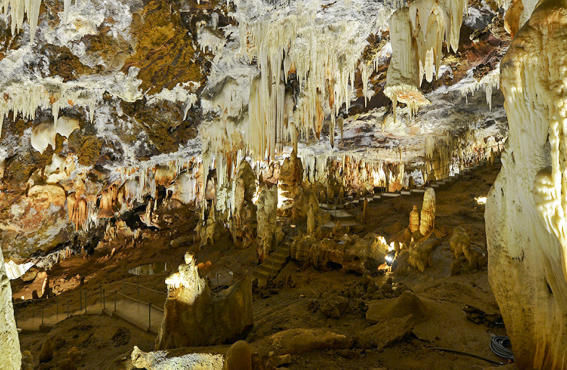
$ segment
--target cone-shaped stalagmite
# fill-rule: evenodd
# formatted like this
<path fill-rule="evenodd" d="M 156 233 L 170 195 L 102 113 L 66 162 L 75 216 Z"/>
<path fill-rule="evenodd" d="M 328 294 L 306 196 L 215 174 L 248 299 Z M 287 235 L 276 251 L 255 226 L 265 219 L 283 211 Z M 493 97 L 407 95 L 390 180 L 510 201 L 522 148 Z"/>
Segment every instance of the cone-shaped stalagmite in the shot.
<path fill-rule="evenodd" d="M 435 219 L 436 205 L 436 201 L 435 192 L 433 188 L 428 188 L 424 194 L 423 203 L 421 213 L 421 219 L 419 229 L 420 233 L 425 236 L 432 232 L 434 227 Z"/>

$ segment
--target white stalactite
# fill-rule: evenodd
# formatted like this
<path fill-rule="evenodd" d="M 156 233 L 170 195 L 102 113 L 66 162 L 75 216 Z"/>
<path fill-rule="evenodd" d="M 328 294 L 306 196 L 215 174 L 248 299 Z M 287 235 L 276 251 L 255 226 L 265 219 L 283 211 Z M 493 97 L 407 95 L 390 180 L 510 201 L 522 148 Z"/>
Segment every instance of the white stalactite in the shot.
<path fill-rule="evenodd" d="M 392 100 L 394 107 L 394 119 L 396 115 L 396 106 L 399 101 L 409 105 L 410 115 L 415 114 L 420 106 L 430 104 L 419 90 L 424 78 L 429 82 L 433 82 L 433 77 L 439 78 L 439 70 L 441 66 L 442 48 L 444 42 L 456 53 L 464 14 L 467 7 L 467 0 L 417 0 L 410 3 L 408 7 L 398 9 L 392 16 L 390 20 L 390 34 L 392 49 L 392 59 L 388 70 L 385 94 Z"/>
<path fill-rule="evenodd" d="M 30 38 L 33 43 L 35 32 L 37 26 L 40 8 L 41 4 L 41 0 L 0 0 L 0 8 L 5 15 L 9 15 L 11 19 L 11 31 L 12 35 L 22 29 L 24 21 L 24 17 L 26 16 L 30 27 Z"/>

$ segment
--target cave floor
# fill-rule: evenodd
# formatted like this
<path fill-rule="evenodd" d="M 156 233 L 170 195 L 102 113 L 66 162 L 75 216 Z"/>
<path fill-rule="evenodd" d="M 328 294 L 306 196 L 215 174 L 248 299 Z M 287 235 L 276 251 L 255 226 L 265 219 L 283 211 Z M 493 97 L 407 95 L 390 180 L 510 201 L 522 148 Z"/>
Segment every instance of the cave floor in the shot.
<path fill-rule="evenodd" d="M 455 276 L 451 274 L 452 254 L 449 248 L 450 231 L 457 226 L 464 226 L 470 233 L 473 243 L 486 250 L 484 223 L 484 206 L 476 204 L 474 197 L 486 196 L 498 172 L 498 167 L 481 167 L 461 178 L 436 189 L 437 205 L 436 230 L 442 242 L 433 252 L 432 265 L 422 273 L 415 271 L 403 275 L 391 274 L 395 287 L 409 289 L 419 297 L 431 312 L 430 319 L 410 334 L 380 350 L 363 349 L 354 342 L 351 349 L 325 350 L 293 355 L 289 368 L 344 369 L 378 368 L 399 369 L 480 369 L 492 366 L 489 362 L 462 355 L 439 351 L 433 348 L 440 347 L 475 354 L 497 362 L 502 361 L 490 352 L 489 343 L 491 334 L 503 335 L 505 330 L 468 321 L 462 307 L 469 304 L 488 314 L 498 314 L 498 308 L 489 287 L 486 267 L 478 271 L 465 270 Z M 112 301 L 112 295 L 117 291 L 163 307 L 166 273 L 137 277 L 127 273 L 130 268 L 149 263 L 166 262 L 171 267 L 182 262 L 184 253 L 189 249 L 195 253 L 199 262 L 212 261 L 208 276 L 211 286 L 223 286 L 253 271 L 257 266 L 254 248 L 237 250 L 226 240 L 200 250 L 195 246 L 184 243 L 177 247 L 170 247 L 170 241 L 190 233 L 197 221 L 193 211 L 168 211 L 170 223 L 157 231 L 145 230 L 140 240 L 134 244 L 127 238 L 119 238 L 109 243 L 104 243 L 89 257 L 74 256 L 63 261 L 48 272 L 50 286 L 58 286 L 60 290 L 57 300 L 51 298 L 32 304 L 17 304 L 16 318 L 38 315 L 39 309 L 52 312 L 61 310 L 62 303 L 79 306 L 79 293 L 87 291 L 87 300 L 91 305 L 102 300 L 99 288 L 104 287 L 107 304 Z M 246 338 L 259 353 L 267 354 L 270 350 L 265 339 L 278 331 L 294 328 L 320 328 L 354 337 L 370 325 L 364 316 L 369 303 L 376 300 L 376 296 L 366 288 L 370 285 L 382 285 L 387 277 L 360 275 L 337 270 L 319 271 L 290 260 L 268 288 L 254 290 L 254 326 Z M 54 351 L 54 359 L 41 364 L 41 368 L 58 368 L 59 359 L 67 358 L 70 349 L 81 354 L 73 364 L 78 368 L 100 369 L 119 367 L 115 361 L 120 353 L 123 359 L 135 345 L 146 351 L 152 350 L 154 335 L 134 327 L 116 318 L 96 315 L 71 317 L 42 332 L 24 332 L 20 334 L 22 351 L 31 350 L 37 366 L 42 343 L 49 338 L 57 337 L 65 339 Z M 371 232 L 388 238 L 407 226 L 409 213 L 414 204 L 420 206 L 423 194 L 413 194 L 369 203 L 366 222 L 355 231 L 361 236 Z M 348 308 L 337 317 L 322 311 L 342 296 L 348 300 Z M 30 287 L 18 280 L 12 282 L 15 300 L 29 293 Z M 219 346 L 210 350 L 222 352 L 228 347 Z M 358 216 L 361 208 L 348 210 Z M 138 292 L 135 283 L 144 286 Z M 82 288 L 76 282 L 83 280 Z"/>

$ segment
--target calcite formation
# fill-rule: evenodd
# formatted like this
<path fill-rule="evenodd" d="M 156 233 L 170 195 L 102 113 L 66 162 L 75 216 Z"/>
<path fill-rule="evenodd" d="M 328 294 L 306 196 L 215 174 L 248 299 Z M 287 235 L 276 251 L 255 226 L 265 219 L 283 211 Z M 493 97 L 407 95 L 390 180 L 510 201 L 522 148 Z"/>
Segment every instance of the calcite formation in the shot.
<path fill-rule="evenodd" d="M 164 309 L 164 316 L 156 342 L 156 349 L 164 349 L 181 347 L 219 344 L 236 339 L 253 325 L 252 306 L 252 286 L 250 278 L 245 278 L 220 293 L 212 293 L 205 280 L 199 275 L 199 271 L 192 255 L 188 253 L 185 256 L 185 264 L 179 265 L 179 271 L 166 278 L 166 284 L 169 292 Z"/>
<path fill-rule="evenodd" d="M 3 255 L 0 249 L 0 356 L 2 359 L 0 366 L 5 369 L 20 369 L 22 356 L 21 357 L 20 347 L 12 303 L 12 292 L 9 279 L 6 274 Z"/>
<path fill-rule="evenodd" d="M 234 206 L 233 217 L 231 225 L 231 230 L 233 239 L 236 245 L 240 247 L 246 247 L 252 244 L 257 234 L 257 208 L 254 202 L 254 196 L 256 192 L 256 177 L 248 161 L 243 160 L 238 168 L 237 177 L 234 183 Z"/>
<path fill-rule="evenodd" d="M 423 79 L 432 82 L 434 75 L 439 78 L 439 69 L 441 65 L 442 49 L 444 41 L 455 53 L 459 47 L 460 29 L 462 24 L 464 12 L 467 6 L 467 0 L 416 0 L 397 10 L 390 19 L 390 28 L 392 47 L 392 59 L 388 70 L 386 87 L 384 93 L 392 100 L 395 114 L 395 109 L 398 102 L 407 104 L 412 116 L 420 107 L 430 103 L 419 90 Z"/>
<path fill-rule="evenodd" d="M 276 240 L 276 216 L 278 199 L 277 201 L 277 187 L 266 184 L 262 184 L 257 203 L 258 209 L 257 214 L 258 256 L 260 261 L 263 261 L 269 254 L 275 246 Z"/>
<path fill-rule="evenodd" d="M 290 256 L 297 261 L 313 266 L 316 268 L 324 270 L 335 268 L 361 273 L 376 271 L 377 267 L 383 263 L 389 248 L 384 238 L 373 234 L 369 234 L 361 238 L 355 235 L 351 237 L 346 233 L 341 239 L 337 240 L 327 238 L 320 240 L 311 235 L 302 236 L 295 239 L 290 248 Z"/>
<path fill-rule="evenodd" d="M 409 229 L 411 233 L 415 233 L 419 231 L 420 221 L 420 215 L 418 209 L 416 205 L 414 205 L 411 212 L 410 211 L 409 224 Z"/>
<path fill-rule="evenodd" d="M 567 202 L 565 187 L 565 123 L 567 118 L 565 110 L 567 71 L 567 0 L 546 0 L 541 1 L 529 20 L 519 31 L 502 63 L 501 82 L 510 129 L 508 146 L 502 157 L 502 169 L 489 195 L 486 207 L 486 227 L 488 243 L 490 284 L 497 300 L 512 343 L 517 365 L 521 368 L 567 368 L 565 352 L 567 345 L 566 317 L 567 319 L 567 238 L 565 233 Z"/>
<path fill-rule="evenodd" d="M 435 223 L 436 203 L 436 199 L 435 192 L 433 188 L 428 188 L 424 194 L 423 203 L 421 213 L 419 228 L 421 235 L 425 236 L 429 236 L 433 230 Z"/>

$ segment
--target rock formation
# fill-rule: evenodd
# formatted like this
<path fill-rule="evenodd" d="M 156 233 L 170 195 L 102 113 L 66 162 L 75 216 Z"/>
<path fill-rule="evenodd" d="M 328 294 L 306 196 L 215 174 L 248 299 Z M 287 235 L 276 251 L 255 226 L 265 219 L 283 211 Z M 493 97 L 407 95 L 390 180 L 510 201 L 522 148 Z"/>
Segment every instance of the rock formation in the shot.
<path fill-rule="evenodd" d="M 0 359 L 1 357 L 0 367 L 4 369 L 20 369 L 22 358 L 14 314 L 12 303 L 12 291 L 8 277 L 7 277 L 4 265 L 4 259 L 0 248 Z"/>
<path fill-rule="evenodd" d="M 166 279 L 168 294 L 164 309 L 164 316 L 156 342 L 156 349 L 166 349 L 187 346 L 198 346 L 220 344 L 237 339 L 248 329 L 253 325 L 252 308 L 252 287 L 251 280 L 247 278 L 218 293 L 213 293 L 208 286 L 203 278 L 201 278 L 193 256 L 188 253 L 185 256 L 185 264 L 179 265 L 179 271 L 173 274 Z"/>
<path fill-rule="evenodd" d="M 257 221 L 256 217 L 257 209 L 253 201 L 254 195 L 256 191 L 256 177 L 248 161 L 243 160 L 238 167 L 234 193 L 234 214 L 231 225 L 231 231 L 235 244 L 240 247 L 246 247 L 252 244 L 257 233 Z"/>
<path fill-rule="evenodd" d="M 520 29 L 501 65 L 501 82 L 510 129 L 508 145 L 502 157 L 502 169 L 489 195 L 486 207 L 486 227 L 488 243 L 490 284 L 497 300 L 510 337 L 518 368 L 567 368 L 566 350 L 567 346 L 567 239 L 565 232 L 566 217 L 565 146 L 566 134 L 564 125 L 567 118 L 565 109 L 567 72 L 567 0 L 543 0 L 524 27 Z"/>
<path fill-rule="evenodd" d="M 435 192 L 433 188 L 428 188 L 424 194 L 423 203 L 421 213 L 420 223 L 419 230 L 422 236 L 427 236 L 433 231 L 435 223 L 436 203 Z"/>
<path fill-rule="evenodd" d="M 141 368 L 149 370 L 187 369 L 212 370 L 222 370 L 224 361 L 222 355 L 206 353 L 192 353 L 180 356 L 171 355 L 166 351 L 145 352 L 134 346 L 131 356 L 131 365 L 137 368 Z"/>
<path fill-rule="evenodd" d="M 372 272 L 376 271 L 377 267 L 385 262 L 385 257 L 388 251 L 388 246 L 384 238 L 371 233 L 362 238 L 355 235 L 352 237 L 346 234 L 339 240 L 335 240 L 327 238 L 318 241 L 313 235 L 307 234 L 307 235 L 296 238 L 290 248 L 290 254 L 292 258 L 300 262 L 312 265 L 316 268 L 325 270 L 339 267 L 345 271 L 351 271 L 359 273 Z"/>
<path fill-rule="evenodd" d="M 270 253 L 275 246 L 276 240 L 276 230 L 277 232 L 276 216 L 278 199 L 277 192 L 277 186 L 271 186 L 267 183 L 261 185 L 257 205 L 258 208 L 257 215 L 258 254 L 259 261 L 263 261 Z"/>
<path fill-rule="evenodd" d="M 420 217 L 418 209 L 416 205 L 414 205 L 411 212 L 410 211 L 409 224 L 409 229 L 412 234 L 417 232 L 419 231 L 420 221 Z"/>

